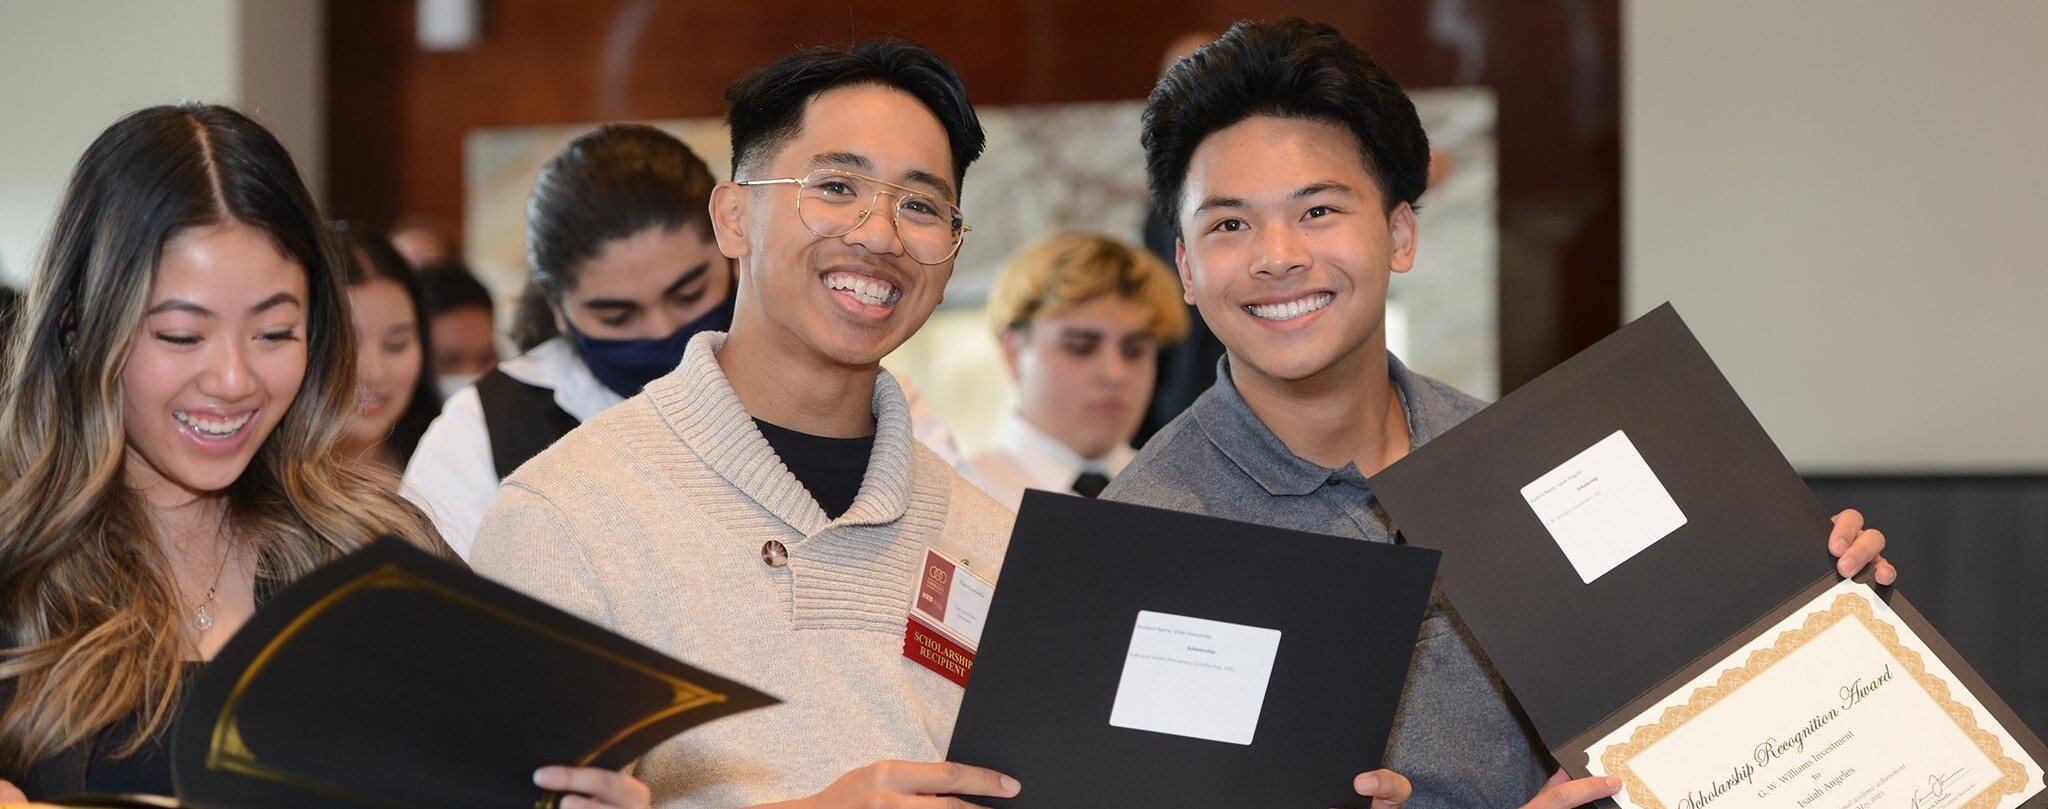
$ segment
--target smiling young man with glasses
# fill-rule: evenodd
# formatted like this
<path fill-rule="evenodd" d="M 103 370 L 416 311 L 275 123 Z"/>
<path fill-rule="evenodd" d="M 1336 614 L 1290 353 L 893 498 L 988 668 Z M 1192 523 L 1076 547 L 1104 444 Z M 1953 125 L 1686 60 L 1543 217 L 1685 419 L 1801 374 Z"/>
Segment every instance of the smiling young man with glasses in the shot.
<path fill-rule="evenodd" d="M 736 179 L 714 189 L 709 209 L 719 248 L 736 261 L 738 283 L 731 331 L 693 338 L 678 368 L 633 398 L 582 425 L 509 477 L 483 523 L 471 560 L 478 570 L 665 652 L 763 688 L 785 704 L 713 722 L 658 746 L 634 766 L 660 807 L 741 806 L 797 799 L 786 806 L 962 805 L 930 795 L 1015 795 L 1016 782 L 987 770 L 941 763 L 962 687 L 905 655 L 908 613 L 933 551 L 964 574 L 993 581 L 1013 517 L 914 440 L 900 386 L 878 363 L 919 329 L 940 301 L 966 228 L 955 201 L 967 167 L 983 149 L 983 134 L 956 74 L 931 52 L 902 40 L 879 40 L 844 49 L 801 49 L 739 81 L 727 93 Z M 542 786 L 569 788 L 549 771 Z"/>

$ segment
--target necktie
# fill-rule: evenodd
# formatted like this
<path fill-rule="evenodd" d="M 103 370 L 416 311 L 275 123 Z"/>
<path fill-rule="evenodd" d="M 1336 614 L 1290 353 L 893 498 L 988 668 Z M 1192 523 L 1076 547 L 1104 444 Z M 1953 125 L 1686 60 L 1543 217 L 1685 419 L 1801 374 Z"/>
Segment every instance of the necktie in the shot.
<path fill-rule="evenodd" d="M 1087 471 L 1080 474 L 1075 480 L 1071 486 L 1072 491 L 1086 498 L 1096 498 L 1109 483 L 1109 479 L 1106 475 L 1093 471 Z"/>

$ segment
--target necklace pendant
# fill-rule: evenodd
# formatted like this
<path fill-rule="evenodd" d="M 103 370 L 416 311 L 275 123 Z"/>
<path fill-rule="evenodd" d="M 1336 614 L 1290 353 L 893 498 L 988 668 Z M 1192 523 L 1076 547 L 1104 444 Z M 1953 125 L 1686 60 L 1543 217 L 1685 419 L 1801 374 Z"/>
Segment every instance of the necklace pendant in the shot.
<path fill-rule="evenodd" d="M 200 632 L 210 631 L 214 625 L 214 620 L 206 606 L 201 606 L 196 611 L 194 617 L 194 623 Z"/>

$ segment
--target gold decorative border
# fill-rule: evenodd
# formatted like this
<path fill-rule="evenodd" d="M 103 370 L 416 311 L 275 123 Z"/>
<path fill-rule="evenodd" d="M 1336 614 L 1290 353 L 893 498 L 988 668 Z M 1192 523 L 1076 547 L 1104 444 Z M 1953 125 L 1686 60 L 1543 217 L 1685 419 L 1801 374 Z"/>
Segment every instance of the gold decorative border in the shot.
<path fill-rule="evenodd" d="M 258 778 L 305 790 L 386 806 L 402 806 L 389 800 L 362 795 L 341 787 L 262 763 L 242 738 L 236 713 L 239 704 L 272 659 L 305 627 L 345 599 L 364 591 L 378 589 L 421 589 L 598 656 L 664 683 L 675 691 L 671 704 L 622 729 L 573 763 L 586 766 L 604 751 L 645 728 L 685 712 L 727 701 L 727 695 L 654 669 L 586 641 L 532 621 L 469 594 L 388 563 L 369 572 L 323 596 L 276 635 L 241 674 L 214 725 L 206 760 L 207 768 Z M 536 809 L 552 809 L 559 800 L 551 793 L 540 800 Z"/>
<path fill-rule="evenodd" d="M 1714 684 L 1697 687 L 1685 703 L 1667 708 L 1655 724 L 1638 727 L 1628 741 L 1609 747 L 1600 757 L 1609 774 L 1621 779 L 1631 802 L 1645 809 L 1667 809 L 1628 764 L 1637 755 L 1680 728 L 1826 630 L 1851 617 L 1860 621 L 1889 653 L 1900 662 L 1915 681 L 1998 768 L 2002 777 L 1964 803 L 1960 809 L 1991 809 L 2003 796 L 2022 792 L 2027 786 L 2024 764 L 2004 753 L 1997 737 L 1978 726 L 1971 710 L 1955 700 L 1946 681 L 1928 671 L 1920 654 L 1901 645 L 1896 627 L 1877 618 L 1867 599 L 1851 592 L 1839 595 L 1829 609 L 1809 614 L 1802 626 L 1784 631 L 1771 647 L 1754 650 L 1742 666 L 1724 670 Z"/>

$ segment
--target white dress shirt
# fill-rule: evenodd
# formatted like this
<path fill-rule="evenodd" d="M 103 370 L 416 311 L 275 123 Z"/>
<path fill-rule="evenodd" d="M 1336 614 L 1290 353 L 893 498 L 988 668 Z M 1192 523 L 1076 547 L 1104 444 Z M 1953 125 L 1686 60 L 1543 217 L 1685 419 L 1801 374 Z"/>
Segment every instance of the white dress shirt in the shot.
<path fill-rule="evenodd" d="M 1071 494 L 1073 482 L 1084 472 L 1095 472 L 1112 478 L 1124 468 L 1137 453 L 1127 445 L 1119 445 L 1100 458 L 1088 459 L 1031 424 L 1019 414 L 1013 412 L 1004 423 L 996 447 L 968 458 L 966 476 L 991 496 L 1014 511 L 1020 506 L 1024 490 L 1037 489 Z"/>
<path fill-rule="evenodd" d="M 454 394 L 423 435 L 405 471 L 400 493 L 428 513 L 447 544 L 467 560 L 483 515 L 498 492 L 500 480 L 496 472 L 489 435 L 479 396 L 473 385 Z M 497 368 L 515 380 L 554 391 L 553 400 L 564 411 L 582 423 L 624 399 L 596 379 L 566 337 L 558 336 L 500 364 Z"/>

